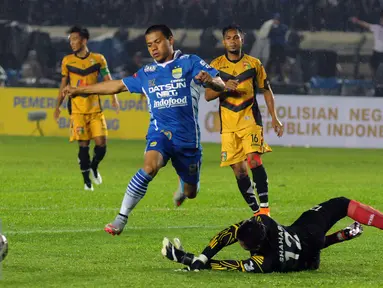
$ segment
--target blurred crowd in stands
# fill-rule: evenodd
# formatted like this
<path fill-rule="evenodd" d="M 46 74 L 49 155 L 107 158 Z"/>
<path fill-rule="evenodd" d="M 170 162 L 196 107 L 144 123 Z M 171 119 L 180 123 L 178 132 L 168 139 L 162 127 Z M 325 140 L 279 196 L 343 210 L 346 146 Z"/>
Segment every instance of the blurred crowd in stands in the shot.
<path fill-rule="evenodd" d="M 309 51 L 300 49 L 300 44 L 303 39 L 302 30 L 317 31 L 327 30 L 362 31 L 360 26 L 353 24 L 348 18 L 355 16 L 372 23 L 378 23 L 383 0 L 199 0 L 157 0 L 153 1 L 117 0 L 92 1 L 88 0 L 64 0 L 60 1 L 46 0 L 2 0 L 0 11 L 0 85 L 44 87 L 57 87 L 60 80 L 61 58 L 71 52 L 66 38 L 53 38 L 47 33 L 32 29 L 30 25 L 54 26 L 55 25 L 68 26 L 79 24 L 89 27 L 120 27 L 112 37 L 96 41 L 91 38 L 88 46 L 91 50 L 105 55 L 114 78 L 120 78 L 134 73 L 144 64 L 151 60 L 145 46 L 144 36 L 131 37 L 125 27 L 134 28 L 145 28 L 154 23 L 164 23 L 173 28 L 199 29 L 203 32 L 199 36 L 200 45 L 196 48 L 183 45 L 183 37 L 177 41 L 177 48 L 181 48 L 184 53 L 194 53 L 209 61 L 224 52 L 222 48 L 216 48 L 221 39 L 214 33 L 214 29 L 219 29 L 231 23 L 237 23 L 246 31 L 245 52 L 262 60 L 272 81 L 274 89 L 278 93 L 306 94 L 311 92 L 313 94 L 373 95 L 374 82 L 369 79 L 350 79 L 346 81 L 338 79 L 337 53 L 330 51 Z M 350 83 L 358 89 L 344 92 L 344 83 Z M 252 32 L 259 29 L 257 36 Z"/>
<path fill-rule="evenodd" d="M 349 23 L 348 16 L 357 16 L 368 22 L 374 22 L 379 16 L 383 0 L 156 0 L 152 1 L 132 0 L 105 0 L 101 1 L 81 0 L 1 0 L 0 19 L 5 19 L 25 22 L 31 25 L 68 25 L 68 23 L 80 23 L 86 26 L 103 26 L 116 27 L 120 26 L 133 27 L 140 27 L 149 25 L 153 23 L 166 23 L 173 28 L 195 28 L 200 29 L 213 26 L 220 27 L 230 22 L 234 22 L 246 29 L 257 29 L 277 11 L 281 12 L 281 20 L 289 26 L 295 23 L 296 29 L 316 31 L 323 30 L 332 30 L 353 31 L 357 28 Z"/>

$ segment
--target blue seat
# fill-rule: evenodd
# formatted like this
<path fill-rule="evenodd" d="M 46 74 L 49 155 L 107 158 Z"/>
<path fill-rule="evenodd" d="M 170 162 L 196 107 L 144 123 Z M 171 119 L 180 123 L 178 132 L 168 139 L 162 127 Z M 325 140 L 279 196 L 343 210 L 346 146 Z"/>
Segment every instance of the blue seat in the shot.
<path fill-rule="evenodd" d="M 328 78 L 315 76 L 317 77 L 311 77 L 309 84 L 310 88 L 310 94 L 313 95 L 340 95 L 342 84 L 342 80 L 335 77 Z"/>

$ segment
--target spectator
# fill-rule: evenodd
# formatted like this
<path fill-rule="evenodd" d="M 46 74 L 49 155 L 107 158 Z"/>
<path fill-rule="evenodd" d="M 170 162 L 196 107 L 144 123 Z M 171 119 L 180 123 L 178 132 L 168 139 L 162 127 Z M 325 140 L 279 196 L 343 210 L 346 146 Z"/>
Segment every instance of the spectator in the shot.
<path fill-rule="evenodd" d="M 266 66 L 266 71 L 271 72 L 273 67 L 275 67 L 275 72 L 277 77 L 277 81 L 282 82 L 284 78 L 282 72 L 282 67 L 285 61 L 286 38 L 286 34 L 288 30 L 288 27 L 280 22 L 280 14 L 276 13 L 273 18 L 273 24 L 270 30 L 268 37 L 270 41 L 270 56 Z"/>
<path fill-rule="evenodd" d="M 43 77 L 42 68 L 37 58 L 37 54 L 35 50 L 31 50 L 28 54 L 26 61 L 22 64 L 21 71 L 22 78 L 28 82 L 34 83 Z"/>
<path fill-rule="evenodd" d="M 379 24 L 373 24 L 360 20 L 356 17 L 352 17 L 350 18 L 351 22 L 371 31 L 373 34 L 374 40 L 374 44 L 373 53 L 370 62 L 370 66 L 372 70 L 374 78 L 379 65 L 383 62 L 383 11 L 381 11 L 380 16 L 380 20 Z"/>
<path fill-rule="evenodd" d="M 140 69 L 143 65 L 142 52 L 139 51 L 135 53 L 131 61 L 130 61 L 125 65 L 124 70 L 126 76 L 125 77 L 132 75 Z"/>
<path fill-rule="evenodd" d="M 304 37 L 296 30 L 295 25 L 293 22 L 289 30 L 287 31 L 286 36 L 286 55 L 292 58 L 296 58 L 298 53 L 300 49 L 300 45 Z"/>
<path fill-rule="evenodd" d="M 270 41 L 268 37 L 271 29 L 274 23 L 274 19 L 270 19 L 262 24 L 258 34 L 258 40 L 253 46 L 250 53 L 251 55 L 260 59 L 262 63 L 267 63 L 269 58 L 270 50 Z"/>
<path fill-rule="evenodd" d="M 206 23 L 208 19 L 206 19 L 207 15 L 206 11 L 202 5 L 200 0 L 191 0 L 187 2 L 185 20 L 185 26 L 188 28 L 202 28 L 206 26 Z"/>
<path fill-rule="evenodd" d="M 6 72 L 0 65 L 0 87 L 4 87 L 6 86 L 7 76 Z"/>
<path fill-rule="evenodd" d="M 256 42 L 256 38 L 253 30 L 245 30 L 244 33 L 244 40 L 243 49 L 244 53 L 249 54 L 250 54 L 251 51 L 253 46 Z"/>
<path fill-rule="evenodd" d="M 211 59 L 215 57 L 216 50 L 216 46 L 218 42 L 217 38 L 214 34 L 214 29 L 213 27 L 209 27 L 205 29 L 201 32 L 200 39 L 200 47 L 197 49 L 199 50 L 197 54 L 203 56 L 203 58 Z"/>
<path fill-rule="evenodd" d="M 115 33 L 113 36 L 112 41 L 112 48 L 113 54 L 107 56 L 110 68 L 113 70 L 118 67 L 121 63 L 121 59 L 127 59 L 131 57 L 131 53 L 129 56 L 129 52 L 127 48 L 129 48 L 128 42 L 129 34 L 128 30 L 122 27 L 120 27 Z"/>
<path fill-rule="evenodd" d="M 286 35 L 286 58 L 287 60 L 285 65 L 284 70 L 286 77 L 285 81 L 288 83 L 303 83 L 303 72 L 301 68 L 301 63 L 299 55 L 300 48 L 300 44 L 303 39 L 303 37 L 295 28 L 294 22 L 291 27 L 288 31 Z"/>

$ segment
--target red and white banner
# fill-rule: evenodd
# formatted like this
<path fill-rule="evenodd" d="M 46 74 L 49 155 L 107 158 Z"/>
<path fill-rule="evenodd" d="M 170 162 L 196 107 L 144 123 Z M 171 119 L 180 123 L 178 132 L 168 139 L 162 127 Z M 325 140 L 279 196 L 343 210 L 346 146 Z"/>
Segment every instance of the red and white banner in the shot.
<path fill-rule="evenodd" d="M 264 136 L 267 143 L 271 145 L 292 146 L 331 147 L 364 148 L 383 148 L 383 98 L 359 97 L 317 96 L 305 95 L 301 96 L 289 95 L 275 95 L 277 114 L 285 129 L 283 137 L 279 138 L 274 133 L 264 100 L 263 95 L 258 95 L 257 98 L 263 118 Z M 218 101 L 207 102 L 201 96 L 199 114 L 202 142 L 220 142 L 220 121 L 218 111 Z"/>

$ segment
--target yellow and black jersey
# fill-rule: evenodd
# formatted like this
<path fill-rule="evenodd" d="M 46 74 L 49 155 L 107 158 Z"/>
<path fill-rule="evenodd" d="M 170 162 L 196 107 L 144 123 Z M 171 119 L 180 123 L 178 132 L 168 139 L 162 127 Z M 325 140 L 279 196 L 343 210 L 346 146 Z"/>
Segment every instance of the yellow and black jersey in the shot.
<path fill-rule="evenodd" d="M 257 89 L 261 92 L 269 87 L 266 72 L 260 60 L 250 56 L 245 53 L 239 61 L 230 61 L 225 54 L 215 59 L 211 62 L 211 66 L 218 70 L 220 72 L 220 76 L 225 82 L 231 79 L 236 80 L 240 83 L 236 91 L 223 92 L 223 94 L 220 98 L 220 106 L 221 132 L 235 132 L 243 129 L 255 124 L 262 126 L 262 120 L 256 97 Z"/>
<path fill-rule="evenodd" d="M 322 246 L 318 245 L 324 241 L 323 233 L 319 233 L 312 235 L 305 232 L 307 227 L 299 223 L 299 225 L 295 223 L 291 226 L 285 226 L 281 225 L 266 215 L 259 215 L 249 220 L 248 232 L 244 232 L 243 237 L 248 237 L 248 241 L 255 241 L 251 243 L 258 248 L 254 251 L 250 251 L 250 258 L 243 260 L 235 260 L 231 259 L 225 260 L 219 260 L 214 257 L 224 248 L 238 242 L 237 236 L 239 227 L 244 223 L 244 221 L 234 224 L 216 234 L 201 253 L 209 259 L 207 269 L 218 270 L 238 270 L 244 272 L 262 273 L 279 272 L 285 272 L 307 270 L 314 266 L 308 263 L 314 263 Z M 252 239 L 252 233 L 256 233 L 257 237 Z M 306 242 L 301 242 L 301 238 Z M 248 236 L 244 236 L 249 232 Z M 305 237 L 306 233 L 309 237 Z"/>
<path fill-rule="evenodd" d="M 68 77 L 70 86 L 75 87 L 91 85 L 97 83 L 99 75 L 104 76 L 109 74 L 107 63 L 103 55 L 95 53 L 89 52 L 85 57 L 81 58 L 74 54 L 67 55 L 63 59 L 61 72 L 63 77 Z M 99 95 L 80 95 L 68 100 L 68 108 L 70 114 L 88 114 L 102 111 Z"/>

